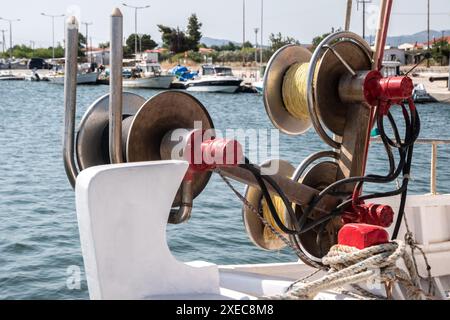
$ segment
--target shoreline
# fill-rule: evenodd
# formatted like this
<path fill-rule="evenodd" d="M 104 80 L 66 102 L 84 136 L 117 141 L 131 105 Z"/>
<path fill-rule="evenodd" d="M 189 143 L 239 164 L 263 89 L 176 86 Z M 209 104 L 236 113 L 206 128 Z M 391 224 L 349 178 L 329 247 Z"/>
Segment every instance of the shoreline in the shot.
<path fill-rule="evenodd" d="M 440 81 L 430 82 L 429 77 L 445 76 L 449 76 L 449 67 L 447 66 L 442 67 L 438 66 L 434 66 L 429 69 L 422 67 L 418 67 L 413 73 L 411 77 L 415 85 L 418 84 L 423 84 L 429 95 L 433 97 L 438 103 L 450 104 L 450 90 L 448 89 L 446 81 Z M 253 67 L 232 67 L 235 75 L 242 77 L 244 81 L 244 85 L 250 86 L 254 83 L 263 79 L 259 73 L 259 68 Z M 32 70 L 26 69 L 15 69 L 7 70 L 0 70 L 0 74 L 10 74 L 16 76 L 26 77 L 32 75 Z M 44 70 L 42 69 L 37 71 L 39 75 L 46 76 L 50 74 L 52 70 Z M 412 66 L 402 66 L 401 71 L 407 72 Z"/>

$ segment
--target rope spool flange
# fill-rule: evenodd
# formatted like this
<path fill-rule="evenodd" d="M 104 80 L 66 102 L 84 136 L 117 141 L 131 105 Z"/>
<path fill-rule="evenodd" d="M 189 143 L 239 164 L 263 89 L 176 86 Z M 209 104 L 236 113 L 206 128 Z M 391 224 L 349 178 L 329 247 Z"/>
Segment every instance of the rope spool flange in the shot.
<path fill-rule="evenodd" d="M 312 127 L 312 123 L 308 112 L 306 87 L 307 71 L 309 68 L 308 64 L 312 55 L 310 51 L 302 47 L 295 45 L 287 45 L 276 52 L 272 57 L 268 65 L 264 80 L 264 102 L 267 114 L 276 128 L 285 133 L 291 135 L 299 135 L 304 133 Z"/>
<path fill-rule="evenodd" d="M 284 248 L 287 245 L 275 235 L 271 230 L 267 228 L 251 209 L 244 205 L 243 210 L 243 220 L 248 235 L 251 241 L 258 247 L 265 250 L 276 251 Z M 282 234 L 281 230 L 278 227 L 273 219 L 261 192 L 259 189 L 253 187 L 247 186 L 245 192 L 245 199 L 257 210 L 262 209 L 263 218 L 276 230 Z M 270 160 L 262 164 L 262 167 L 269 167 L 278 166 L 279 170 L 278 173 L 287 177 L 291 177 L 296 169 L 288 162 L 283 160 Z M 271 196 L 272 200 L 276 208 L 280 220 L 284 222 L 288 221 L 286 210 L 282 200 L 275 196 Z"/>

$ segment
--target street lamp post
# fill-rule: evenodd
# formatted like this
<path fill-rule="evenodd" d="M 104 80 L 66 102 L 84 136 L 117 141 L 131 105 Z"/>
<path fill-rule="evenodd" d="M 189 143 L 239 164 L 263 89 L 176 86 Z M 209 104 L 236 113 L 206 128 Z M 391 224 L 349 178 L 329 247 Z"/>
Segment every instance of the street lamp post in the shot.
<path fill-rule="evenodd" d="M 8 30 L 3 30 L 4 29 L 0 30 L 0 31 L 2 34 L 2 53 L 5 53 L 5 49 L 6 45 L 5 40 L 6 42 L 5 37 L 5 32 Z"/>
<path fill-rule="evenodd" d="M 142 41 L 144 34 L 140 33 L 139 35 L 138 33 L 139 39 L 139 51 L 142 56 Z"/>
<path fill-rule="evenodd" d="M 431 53 L 430 41 L 430 0 L 428 0 L 427 3 L 427 41 L 428 41 L 427 45 L 427 49 L 428 53 Z M 430 58 L 428 58 L 427 61 L 427 68 L 430 68 Z"/>
<path fill-rule="evenodd" d="M 137 21 L 138 15 L 138 10 L 146 9 L 150 7 L 150 5 L 142 6 L 141 7 L 129 5 L 125 3 L 123 3 L 123 6 L 131 8 L 135 10 L 135 37 L 134 35 L 135 41 L 135 59 L 137 59 L 138 47 L 138 38 L 137 40 L 138 34 L 138 25 Z"/>
<path fill-rule="evenodd" d="M 22 20 L 18 19 L 7 19 L 0 17 L 0 20 L 3 20 L 9 22 L 10 32 L 10 60 L 12 60 L 13 50 L 13 40 L 12 23 L 14 22 L 18 22 Z"/>
<path fill-rule="evenodd" d="M 88 51 L 89 44 L 88 46 L 89 42 L 89 26 L 93 24 L 94 23 L 86 22 L 82 22 L 82 24 L 84 24 L 86 28 L 86 54 L 88 58 L 88 62 L 91 62 L 91 57 L 89 55 L 89 49 Z"/>
<path fill-rule="evenodd" d="M 366 36 L 366 5 L 371 3 L 373 1 L 371 0 L 357 0 L 358 9 L 359 11 L 359 4 L 362 4 L 362 8 L 363 22 L 363 29 L 362 36 L 364 40 Z"/>
<path fill-rule="evenodd" d="M 42 16 L 49 17 L 52 19 L 52 58 L 55 59 L 55 18 L 65 17 L 65 15 L 64 14 L 56 15 L 52 15 L 44 13 L 41 13 Z"/>
<path fill-rule="evenodd" d="M 254 28 L 255 36 L 255 61 L 257 65 L 258 63 L 258 36 L 259 28 Z"/>
<path fill-rule="evenodd" d="M 261 45 L 260 52 L 260 63 L 262 66 L 263 62 L 263 45 L 264 41 L 263 37 L 264 37 L 263 33 L 264 23 L 264 0 L 261 0 L 261 38 L 260 47 Z"/>

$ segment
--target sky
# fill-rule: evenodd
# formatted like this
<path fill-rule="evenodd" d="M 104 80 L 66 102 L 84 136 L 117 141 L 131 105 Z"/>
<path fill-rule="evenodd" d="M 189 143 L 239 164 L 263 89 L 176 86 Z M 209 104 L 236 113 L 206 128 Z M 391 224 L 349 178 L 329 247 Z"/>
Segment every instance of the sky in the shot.
<path fill-rule="evenodd" d="M 8 19 L 22 19 L 13 24 L 13 40 L 15 44 L 20 43 L 29 45 L 32 40 L 37 48 L 50 46 L 52 42 L 52 27 L 51 18 L 41 16 L 41 12 L 49 14 L 61 14 L 74 13 L 84 22 L 92 22 L 89 33 L 94 45 L 109 40 L 109 17 L 114 7 L 120 7 L 124 16 L 124 30 L 125 36 L 134 32 L 134 9 L 121 6 L 123 1 L 111 0 L 27 0 L 0 0 L 0 17 Z M 242 18 L 242 0 L 125 0 L 129 5 L 140 6 L 150 5 L 150 8 L 140 11 L 138 15 L 138 33 L 148 33 L 159 43 L 161 38 L 156 25 L 163 24 L 176 27 L 185 28 L 188 16 L 195 12 L 203 24 L 202 32 L 204 36 L 241 42 L 243 37 Z M 264 40 L 266 44 L 270 33 L 280 33 L 296 38 L 302 43 L 311 43 L 312 38 L 336 28 L 343 27 L 345 17 L 346 0 L 264 0 Z M 414 33 L 427 29 L 427 0 L 394 0 L 393 14 L 389 34 L 393 36 Z M 450 0 L 431 0 L 431 29 L 438 30 L 450 29 Z M 260 27 L 261 0 L 245 0 L 247 9 L 246 13 L 247 21 L 246 36 L 248 40 L 255 41 L 254 27 Z M 366 26 L 369 34 L 374 33 L 378 19 L 379 0 L 374 0 L 366 6 L 367 18 Z M 359 34 L 362 34 L 362 9 L 358 10 L 354 0 L 351 30 Z M 55 21 L 55 36 L 57 43 L 64 39 L 64 20 L 58 17 Z M 0 20 L 0 29 L 9 29 L 9 23 Z M 80 31 L 85 33 L 85 26 L 81 25 Z M 9 33 L 6 37 L 9 46 Z"/>

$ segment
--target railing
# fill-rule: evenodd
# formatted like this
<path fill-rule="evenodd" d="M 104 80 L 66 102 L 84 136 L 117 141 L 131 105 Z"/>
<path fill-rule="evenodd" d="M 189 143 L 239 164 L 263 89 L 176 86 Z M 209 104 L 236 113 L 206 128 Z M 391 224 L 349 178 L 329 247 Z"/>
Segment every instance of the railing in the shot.
<path fill-rule="evenodd" d="M 432 195 L 436 195 L 437 193 L 436 176 L 437 178 L 437 158 L 438 150 L 437 146 L 440 145 L 450 145 L 450 140 L 440 139 L 418 139 L 415 144 L 427 144 L 431 145 L 432 149 L 431 150 L 431 161 L 430 184 L 430 191 Z M 375 142 L 382 142 L 381 138 L 373 138 L 372 141 Z"/>

